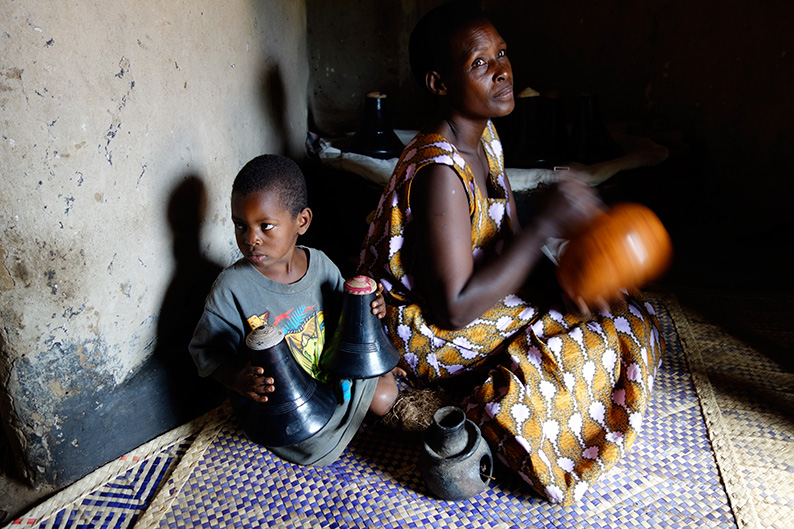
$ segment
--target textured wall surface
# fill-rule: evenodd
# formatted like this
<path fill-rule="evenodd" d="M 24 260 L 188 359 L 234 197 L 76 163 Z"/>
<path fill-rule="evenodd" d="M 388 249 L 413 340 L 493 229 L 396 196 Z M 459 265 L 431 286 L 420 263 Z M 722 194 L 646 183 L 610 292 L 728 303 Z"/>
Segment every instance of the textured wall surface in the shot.
<path fill-rule="evenodd" d="M 409 32 L 418 19 L 429 7 L 442 3 L 441 0 L 393 0 L 385 2 L 374 2 L 370 0 L 307 0 L 307 19 L 309 39 L 310 88 L 309 97 L 310 116 L 314 129 L 330 136 L 338 136 L 355 130 L 363 113 L 365 97 L 368 92 L 379 91 L 386 93 L 393 125 L 397 128 L 411 128 L 422 118 L 415 103 L 422 100 L 419 88 L 411 76 L 407 56 Z"/>
<path fill-rule="evenodd" d="M 761 231 L 782 222 L 793 223 L 788 201 L 794 186 L 794 101 L 789 94 L 794 83 L 794 34 L 790 27 L 794 14 L 794 3 L 786 0 L 738 0 L 728 4 L 719 1 L 651 0 L 640 2 L 601 0 L 585 3 L 575 0 L 484 0 L 485 11 L 506 40 L 518 91 L 529 86 L 542 92 L 556 88 L 568 101 L 568 120 L 572 121 L 573 98 L 581 92 L 597 93 L 605 119 L 612 121 L 642 121 L 656 132 L 679 134 L 682 142 L 700 148 L 710 157 L 720 206 L 724 206 L 724 229 L 738 232 Z M 408 34 L 420 16 L 442 0 L 404 0 L 390 2 L 307 0 L 310 49 L 310 104 L 315 130 L 332 135 L 354 131 L 361 117 L 364 94 L 377 89 L 389 92 L 393 126 L 403 128 L 422 126 L 433 107 L 428 107 L 410 76 L 407 57 Z"/>
<path fill-rule="evenodd" d="M 70 480 L 137 444 L 169 427 L 181 417 L 170 409 L 191 399 L 173 400 L 173 390 L 164 387 L 166 370 L 183 382 L 196 376 L 184 348 L 210 279 L 236 256 L 227 200 L 235 173 L 249 158 L 267 151 L 300 156 L 306 125 L 306 14 L 304 1 L 149 1 L 113 5 L 103 2 L 58 3 L 5 0 L 0 8 L 0 104 L 2 139 L 0 146 L 0 408 L 9 443 L 18 449 L 30 480 L 60 483 Z"/>

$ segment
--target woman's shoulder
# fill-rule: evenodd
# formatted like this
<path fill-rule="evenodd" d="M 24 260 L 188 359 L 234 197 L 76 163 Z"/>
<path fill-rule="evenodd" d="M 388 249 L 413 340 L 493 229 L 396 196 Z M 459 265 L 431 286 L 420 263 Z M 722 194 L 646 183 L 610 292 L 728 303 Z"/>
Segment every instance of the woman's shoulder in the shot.
<path fill-rule="evenodd" d="M 501 141 L 495 126 L 491 120 L 489 120 L 481 136 L 481 141 L 486 151 L 490 154 L 495 151 L 499 154 L 501 154 Z"/>
<path fill-rule="evenodd" d="M 457 152 L 457 150 L 451 141 L 438 132 L 430 130 L 423 130 L 418 132 L 416 136 L 409 142 L 406 148 L 406 152 L 416 151 L 417 153 L 422 152 L 438 151 L 449 152 Z"/>
<path fill-rule="evenodd" d="M 489 166 L 492 176 L 501 175 L 504 171 L 504 162 L 502 145 L 496 129 L 492 121 L 489 120 L 487 125 L 482 135 L 482 144 L 489 162 Z"/>
<path fill-rule="evenodd" d="M 436 164 L 449 166 L 456 170 L 456 172 L 465 171 L 466 167 L 466 162 L 452 142 L 451 142 L 440 133 L 432 131 L 420 131 L 406 147 L 402 162 L 416 166 L 417 170 L 427 165 Z"/>

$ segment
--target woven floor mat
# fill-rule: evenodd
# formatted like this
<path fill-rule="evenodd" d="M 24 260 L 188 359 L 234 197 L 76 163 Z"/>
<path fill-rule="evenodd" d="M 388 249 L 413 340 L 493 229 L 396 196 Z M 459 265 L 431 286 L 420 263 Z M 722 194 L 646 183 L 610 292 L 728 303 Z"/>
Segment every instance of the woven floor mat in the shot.
<path fill-rule="evenodd" d="M 207 423 L 215 421 L 215 411 L 170 431 L 107 464 L 76 482 L 8 524 L 7 528 L 31 527 L 42 528 L 122 528 L 131 527 L 146 508 L 162 485 L 164 480 L 178 464 Z"/>
<path fill-rule="evenodd" d="M 679 293 L 680 304 L 672 307 L 673 319 L 686 325 L 679 325 L 678 332 L 690 358 L 701 362 L 692 366 L 693 376 L 707 378 L 709 384 L 697 384 L 711 394 L 701 396 L 719 464 L 740 525 L 780 529 L 794 527 L 794 296 L 778 294 L 743 294 L 690 290 Z"/>
<path fill-rule="evenodd" d="M 485 491 L 473 499 L 450 503 L 429 495 L 417 469 L 419 454 L 418 440 L 397 435 L 373 421 L 366 422 L 338 461 L 325 468 L 301 467 L 284 462 L 243 437 L 226 408 L 221 408 L 179 433 L 169 433 L 173 438 L 162 450 L 115 478 L 99 477 L 91 492 L 59 500 L 57 496 L 8 527 L 192 527 L 440 527 L 643 527 L 761 527 L 757 520 L 772 516 L 758 506 L 756 495 L 780 511 L 792 499 L 766 483 L 766 490 L 747 487 L 763 480 L 766 450 L 788 450 L 784 425 L 758 418 L 773 435 L 764 438 L 771 444 L 751 443 L 744 452 L 731 441 L 733 426 L 719 409 L 725 394 L 715 392 L 702 359 L 703 347 L 674 296 L 656 296 L 655 301 L 667 349 L 641 435 L 619 465 L 597 482 L 579 504 L 566 508 L 548 504 L 503 469 Z M 153 484 L 138 495 L 138 510 L 126 509 L 123 519 L 110 500 L 97 503 L 96 496 L 112 494 L 113 484 L 139 467 Z M 776 459 L 777 471 L 791 470 L 793 462 Z M 739 467 L 742 455 L 753 465 Z"/>

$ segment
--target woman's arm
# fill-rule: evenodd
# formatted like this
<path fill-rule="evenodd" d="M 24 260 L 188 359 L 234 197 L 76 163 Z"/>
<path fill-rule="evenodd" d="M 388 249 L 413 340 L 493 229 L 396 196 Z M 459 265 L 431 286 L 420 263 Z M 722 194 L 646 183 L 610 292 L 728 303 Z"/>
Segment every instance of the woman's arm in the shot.
<path fill-rule="evenodd" d="M 410 194 L 411 209 L 416 225 L 415 276 L 428 304 L 429 316 L 435 324 L 448 329 L 460 329 L 494 306 L 497 301 L 519 289 L 542 256 L 541 247 L 549 237 L 561 237 L 572 227 L 592 215 L 594 204 L 593 193 L 582 184 L 564 183 L 554 186 L 535 220 L 523 230 L 518 231 L 512 243 L 505 248 L 499 257 L 488 260 L 475 269 L 472 253 L 471 226 L 468 203 L 463 183 L 451 167 L 440 165 L 431 165 L 424 168 L 413 178 Z"/>

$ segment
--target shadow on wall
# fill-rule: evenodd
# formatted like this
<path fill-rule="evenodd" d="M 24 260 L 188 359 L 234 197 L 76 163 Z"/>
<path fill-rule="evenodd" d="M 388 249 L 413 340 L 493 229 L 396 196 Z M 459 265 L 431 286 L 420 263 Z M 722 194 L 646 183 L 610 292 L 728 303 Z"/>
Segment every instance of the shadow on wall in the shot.
<path fill-rule="evenodd" d="M 289 135 L 286 119 L 287 98 L 285 89 L 283 76 L 278 61 L 274 58 L 269 56 L 259 78 L 261 103 L 264 114 L 275 129 L 279 132 L 278 145 L 278 153 L 295 159 L 300 153 L 292 152 L 288 141 Z"/>
<path fill-rule="evenodd" d="M 153 357 L 164 367 L 167 374 L 168 390 L 173 408 L 187 413 L 186 420 L 220 403 L 225 396 L 215 380 L 199 377 L 188 350 L 188 345 L 203 310 L 205 299 L 222 268 L 201 255 L 199 247 L 201 226 L 205 213 L 207 199 L 204 184 L 197 175 L 188 174 L 173 192 L 168 204 L 168 220 L 173 236 L 173 252 L 176 265 L 173 278 L 165 294 L 160 312 L 158 326 L 158 345 Z"/>
<path fill-rule="evenodd" d="M 165 370 L 171 409 L 178 410 L 183 423 L 220 404 L 227 394 L 214 379 L 199 377 L 187 347 L 203 311 L 205 299 L 223 267 L 206 259 L 200 252 L 201 226 L 204 219 L 207 200 L 205 185 L 197 174 L 188 174 L 181 179 L 182 183 L 173 190 L 168 207 L 168 220 L 173 236 L 173 252 L 176 265 L 173 278 L 165 294 L 158 321 L 158 345 L 152 359 Z M 287 94 L 278 60 L 270 57 L 260 73 L 261 109 L 279 135 L 277 145 L 278 152 L 300 161 L 300 153 L 290 152 L 289 134 L 286 111 Z"/>
<path fill-rule="evenodd" d="M 39 475 L 34 476 L 32 485 L 64 487 L 110 461 L 167 431 L 189 421 L 221 403 L 225 395 L 214 380 L 200 379 L 188 351 L 188 345 L 203 308 L 204 300 L 220 268 L 199 254 L 199 236 L 206 195 L 203 183 L 198 176 L 190 174 L 182 178 L 170 197 L 167 218 L 173 231 L 173 249 L 176 265 L 174 276 L 163 300 L 158 327 L 158 345 L 154 352 L 136 371 L 134 375 L 118 385 L 89 371 L 82 373 L 90 389 L 72 393 L 57 400 L 54 411 L 58 416 L 71 418 L 45 438 L 52 451 Z"/>

